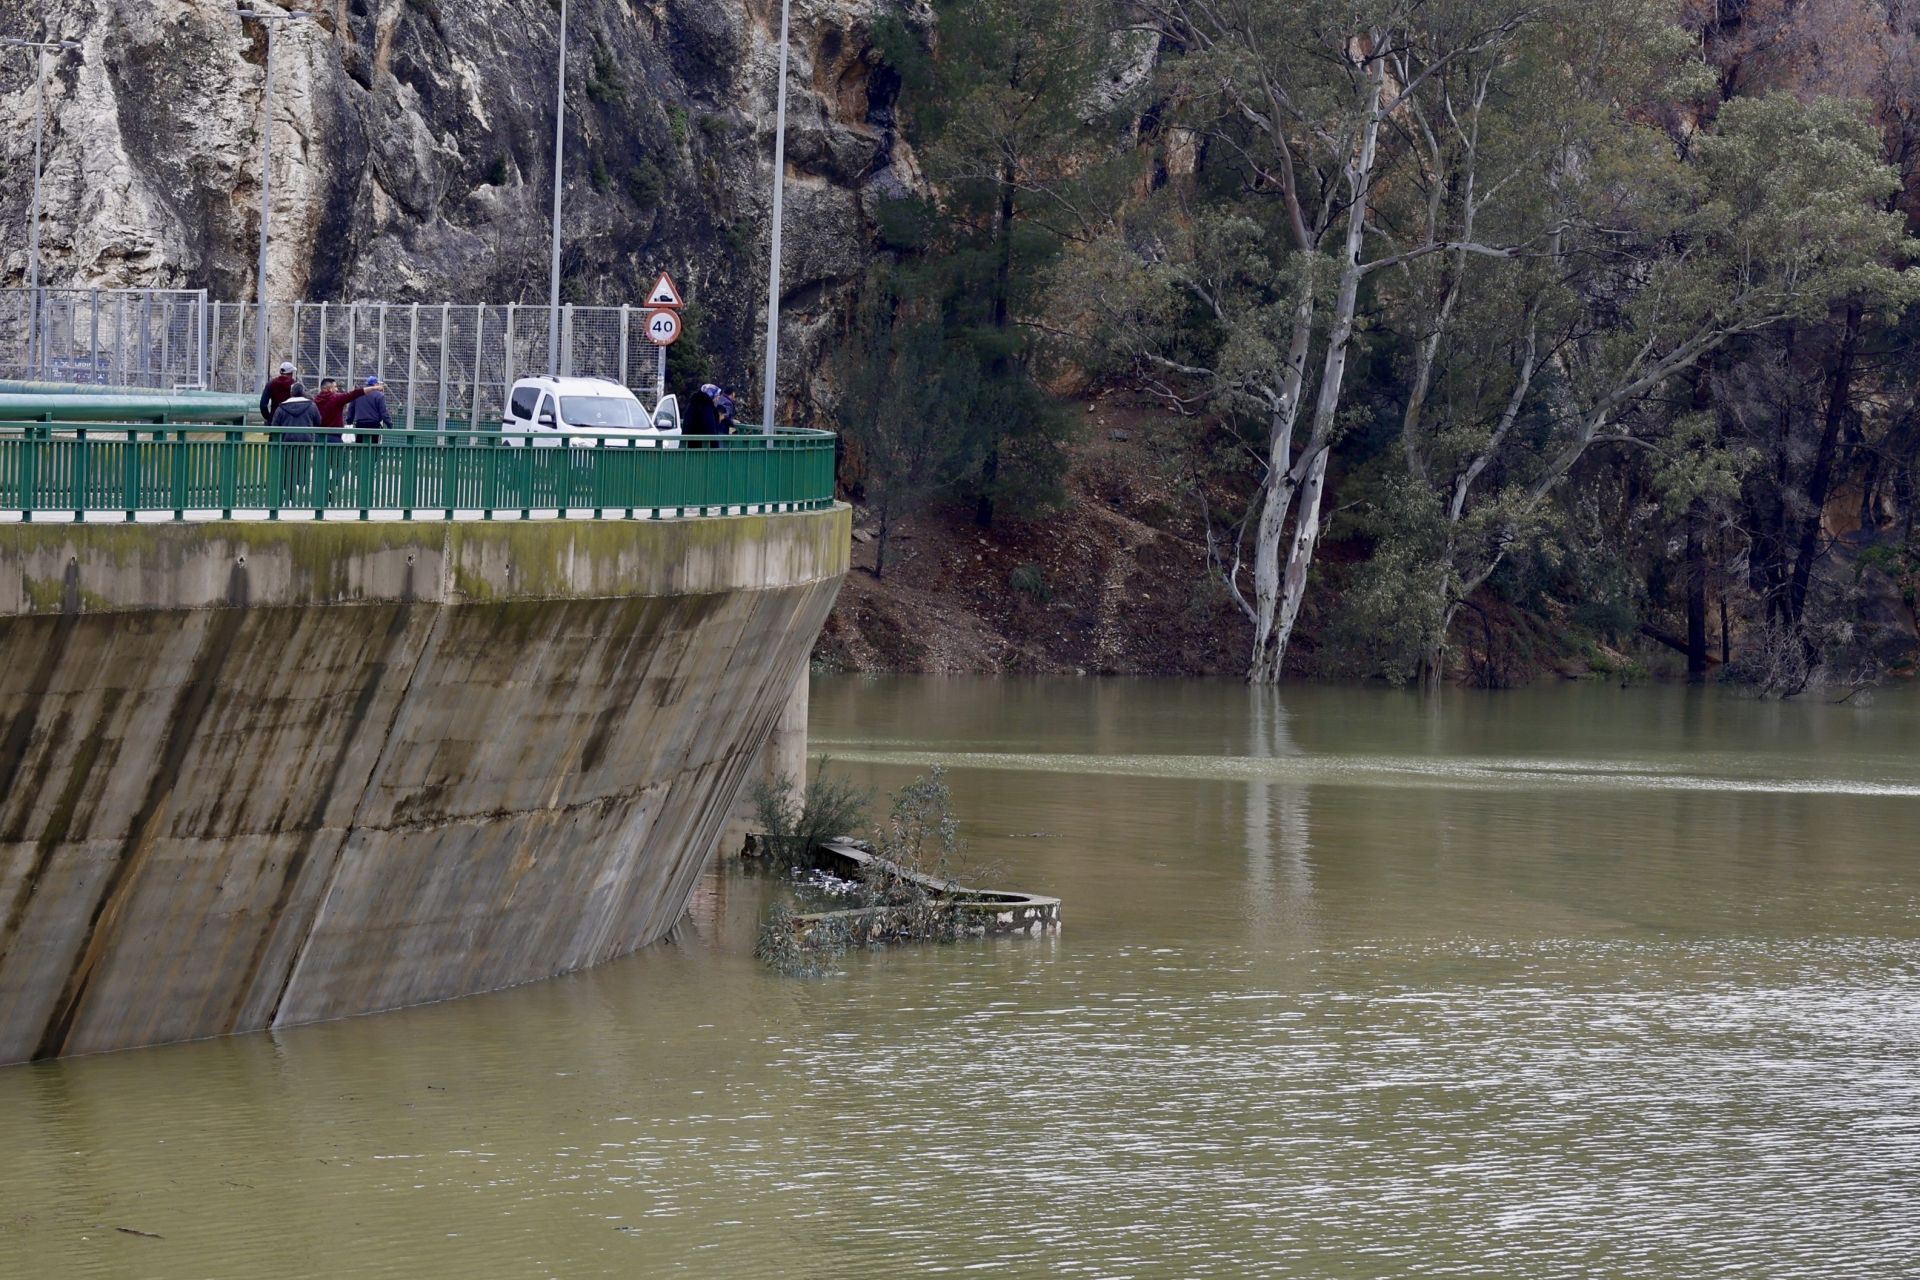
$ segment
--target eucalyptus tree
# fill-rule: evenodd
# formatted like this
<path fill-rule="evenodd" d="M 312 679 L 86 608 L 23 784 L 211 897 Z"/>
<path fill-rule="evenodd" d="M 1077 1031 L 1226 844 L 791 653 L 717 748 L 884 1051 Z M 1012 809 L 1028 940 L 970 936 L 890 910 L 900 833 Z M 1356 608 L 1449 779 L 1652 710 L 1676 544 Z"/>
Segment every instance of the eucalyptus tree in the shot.
<path fill-rule="evenodd" d="M 1418 183 L 1428 196 L 1412 231 L 1420 243 L 1491 236 L 1507 248 L 1499 255 L 1441 254 L 1402 273 L 1383 303 L 1411 355 L 1401 441 L 1409 481 L 1405 519 L 1430 521 L 1418 561 L 1387 555 L 1369 573 L 1411 572 L 1400 606 L 1425 623 L 1423 675 L 1437 678 L 1454 614 L 1495 572 L 1512 548 L 1538 536 L 1553 514 L 1550 497 L 1597 444 L 1657 450 L 1674 488 L 1698 496 L 1737 491 L 1736 456 L 1699 446 L 1700 421 L 1662 398 L 1679 376 L 1735 338 L 1821 317 L 1845 299 L 1902 297 L 1902 222 L 1883 211 L 1897 178 L 1880 160 L 1873 128 L 1853 103 L 1772 96 L 1726 103 L 1711 128 L 1687 129 L 1678 141 L 1657 125 L 1657 103 L 1698 80 L 1671 59 L 1682 33 L 1669 27 L 1661 6 L 1620 1 L 1516 42 L 1495 88 L 1475 73 L 1459 86 L 1437 77 L 1407 113 L 1426 145 Z"/>
<path fill-rule="evenodd" d="M 1080 332 L 1099 346 L 1132 359 L 1171 399 L 1258 421 L 1259 491 L 1219 561 L 1224 584 L 1254 627 L 1248 675 L 1256 684 L 1277 680 L 1306 591 L 1319 539 L 1329 459 L 1341 433 L 1346 374 L 1369 276 L 1457 246 L 1434 239 L 1380 244 L 1373 215 L 1382 191 L 1418 152 L 1401 123 L 1433 79 L 1469 58 L 1501 66 L 1501 55 L 1544 11 L 1529 0 L 1311 0 L 1286 5 L 1208 0 L 1141 0 L 1129 8 L 1137 26 L 1159 44 L 1161 109 L 1170 181 L 1158 197 L 1123 213 L 1100 244 L 1072 257 L 1056 278 Z M 1473 244 L 1466 253 L 1501 253 L 1499 247 Z"/>

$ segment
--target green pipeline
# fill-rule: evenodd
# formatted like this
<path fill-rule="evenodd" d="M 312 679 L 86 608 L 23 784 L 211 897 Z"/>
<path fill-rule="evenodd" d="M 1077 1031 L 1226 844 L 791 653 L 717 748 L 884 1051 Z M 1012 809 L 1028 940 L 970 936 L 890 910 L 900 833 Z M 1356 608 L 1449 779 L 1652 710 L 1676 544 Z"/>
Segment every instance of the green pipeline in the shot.
<path fill-rule="evenodd" d="M 248 395 L 198 392 L 34 390 L 12 390 L 25 384 L 0 384 L 0 422 L 191 423 L 239 423 L 258 407 L 256 399 Z"/>

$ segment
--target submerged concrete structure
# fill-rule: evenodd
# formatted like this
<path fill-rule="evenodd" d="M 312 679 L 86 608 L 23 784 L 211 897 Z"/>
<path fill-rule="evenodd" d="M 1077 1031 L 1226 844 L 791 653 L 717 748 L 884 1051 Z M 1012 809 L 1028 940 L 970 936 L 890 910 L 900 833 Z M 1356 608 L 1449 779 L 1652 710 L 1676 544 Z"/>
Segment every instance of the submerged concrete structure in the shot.
<path fill-rule="evenodd" d="M 745 782 L 785 713 L 848 565 L 849 513 L 841 507 L 798 513 L 654 521 L 0 525 L 0 1064 L 303 1023 L 491 990 L 603 962 L 664 936 L 677 920 Z"/>

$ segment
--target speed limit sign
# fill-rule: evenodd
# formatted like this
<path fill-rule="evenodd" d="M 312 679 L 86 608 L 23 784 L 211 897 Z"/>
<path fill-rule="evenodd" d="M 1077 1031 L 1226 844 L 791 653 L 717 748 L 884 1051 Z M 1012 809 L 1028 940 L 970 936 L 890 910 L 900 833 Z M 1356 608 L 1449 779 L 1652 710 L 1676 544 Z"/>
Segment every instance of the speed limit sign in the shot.
<path fill-rule="evenodd" d="M 645 318 L 645 332 L 647 339 L 656 346 L 665 347 L 674 344 L 681 336 L 682 320 L 676 311 L 662 308 L 651 311 Z"/>

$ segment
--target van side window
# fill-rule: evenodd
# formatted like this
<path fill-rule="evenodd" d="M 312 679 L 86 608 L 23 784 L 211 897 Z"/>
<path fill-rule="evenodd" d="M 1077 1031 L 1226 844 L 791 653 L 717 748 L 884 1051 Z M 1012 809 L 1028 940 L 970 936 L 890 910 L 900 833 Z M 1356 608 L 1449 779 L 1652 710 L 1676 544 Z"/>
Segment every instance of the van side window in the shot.
<path fill-rule="evenodd" d="M 530 420 L 534 417 L 534 409 L 539 393 L 537 388 L 523 387 L 514 391 L 511 403 L 511 415 L 517 419 Z"/>

